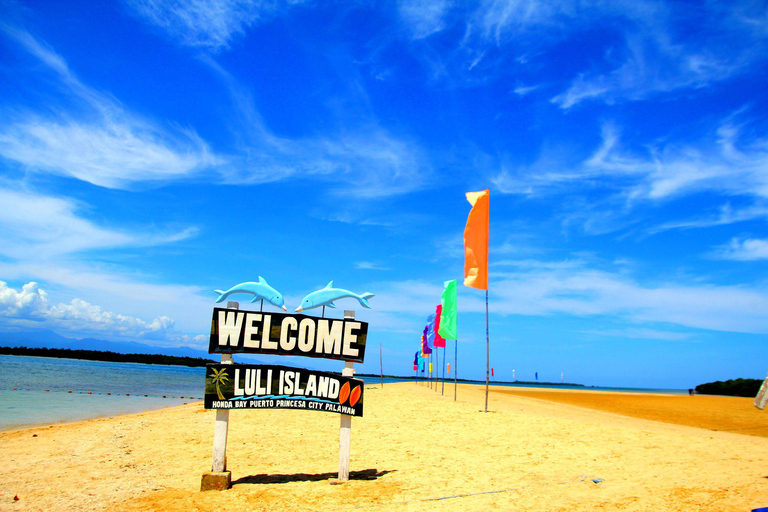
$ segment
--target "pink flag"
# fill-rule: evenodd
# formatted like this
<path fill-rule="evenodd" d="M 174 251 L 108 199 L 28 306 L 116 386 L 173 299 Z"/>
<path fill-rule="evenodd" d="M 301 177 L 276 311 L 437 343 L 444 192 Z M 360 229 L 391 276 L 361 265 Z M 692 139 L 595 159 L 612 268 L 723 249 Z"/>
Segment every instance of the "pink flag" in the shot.
<path fill-rule="evenodd" d="M 442 305 L 437 305 L 436 311 L 435 328 L 434 330 L 435 332 L 434 346 L 444 348 L 446 345 L 446 340 L 439 334 L 439 330 L 442 310 Z"/>

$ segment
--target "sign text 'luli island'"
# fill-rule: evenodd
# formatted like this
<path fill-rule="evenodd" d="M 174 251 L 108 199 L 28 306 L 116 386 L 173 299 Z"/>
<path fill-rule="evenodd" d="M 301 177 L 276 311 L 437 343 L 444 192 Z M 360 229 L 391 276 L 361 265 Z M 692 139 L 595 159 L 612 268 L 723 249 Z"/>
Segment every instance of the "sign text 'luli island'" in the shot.
<path fill-rule="evenodd" d="M 210 334 L 209 353 L 251 353 L 302 356 L 358 362 L 363 363 L 367 337 L 368 323 L 346 319 L 321 318 L 297 314 L 288 314 L 272 312 L 261 312 L 214 308 Z"/>
<path fill-rule="evenodd" d="M 362 380 L 349 378 L 336 374 L 275 365 L 228 365 L 207 365 L 205 389 L 205 409 L 299 409 L 331 412 L 355 416 L 363 416 L 363 396 L 364 384 Z"/>

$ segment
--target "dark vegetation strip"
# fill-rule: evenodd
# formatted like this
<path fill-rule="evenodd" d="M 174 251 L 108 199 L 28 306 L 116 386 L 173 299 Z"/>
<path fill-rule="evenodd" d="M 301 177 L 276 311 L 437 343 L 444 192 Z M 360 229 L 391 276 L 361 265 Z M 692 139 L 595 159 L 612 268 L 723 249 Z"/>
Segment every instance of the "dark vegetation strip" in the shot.
<path fill-rule="evenodd" d="M 717 381 L 703 384 L 696 386 L 695 391 L 700 394 L 746 397 L 755 397 L 757 394 L 763 381 L 756 379 L 751 379 L 740 378 L 724 381 Z"/>
<path fill-rule="evenodd" d="M 17 355 L 43 357 L 61 358 L 116 362 L 124 362 L 150 364 L 172 365 L 194 367 L 202 367 L 214 361 L 207 359 L 182 356 L 173 356 L 158 354 L 124 354 L 106 351 L 67 349 L 16 347 L 0 347 L 0 355 Z"/>

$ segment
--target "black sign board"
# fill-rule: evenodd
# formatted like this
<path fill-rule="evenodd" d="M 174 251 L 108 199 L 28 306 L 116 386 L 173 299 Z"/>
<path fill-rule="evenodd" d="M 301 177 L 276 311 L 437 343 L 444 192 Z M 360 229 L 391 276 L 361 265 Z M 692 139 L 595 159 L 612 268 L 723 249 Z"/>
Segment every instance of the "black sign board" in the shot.
<path fill-rule="evenodd" d="M 368 327 L 367 323 L 354 320 L 323 318 L 294 314 L 248 311 L 220 308 L 214 308 L 210 334 L 209 353 L 249 353 L 302 356 L 340 360 L 363 363 Z"/>
<path fill-rule="evenodd" d="M 364 381 L 329 373 L 276 365 L 232 364 L 208 364 L 206 370 L 204 405 L 206 409 L 299 409 L 332 412 L 354 416 L 363 416 L 363 401 Z"/>

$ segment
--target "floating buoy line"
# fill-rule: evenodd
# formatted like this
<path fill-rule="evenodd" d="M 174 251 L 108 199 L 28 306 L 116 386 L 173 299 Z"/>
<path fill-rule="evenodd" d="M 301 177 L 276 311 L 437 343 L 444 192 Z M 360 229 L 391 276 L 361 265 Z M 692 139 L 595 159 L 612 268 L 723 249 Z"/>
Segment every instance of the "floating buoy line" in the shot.
<path fill-rule="evenodd" d="M 137 393 L 115 393 L 109 392 L 77 391 L 77 392 L 68 389 L 67 394 L 74 394 L 100 395 L 111 396 L 129 396 L 153 398 L 174 399 L 202 400 L 202 397 L 186 396 L 157 395 L 153 395 Z M 32 388 L 19 388 L 13 387 L 12 391 L 32 391 Z M 50 389 L 45 389 L 44 392 L 50 392 Z"/>

